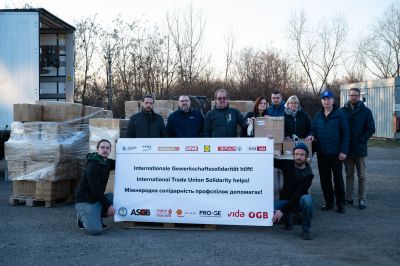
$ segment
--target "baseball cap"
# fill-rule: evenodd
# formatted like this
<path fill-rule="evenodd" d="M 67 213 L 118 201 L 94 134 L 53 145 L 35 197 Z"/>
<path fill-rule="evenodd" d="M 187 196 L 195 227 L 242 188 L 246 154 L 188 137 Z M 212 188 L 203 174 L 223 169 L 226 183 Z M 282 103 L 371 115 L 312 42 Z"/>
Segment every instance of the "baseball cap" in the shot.
<path fill-rule="evenodd" d="M 327 90 L 321 93 L 321 99 L 326 97 L 333 98 L 334 98 L 334 96 L 332 92 Z"/>

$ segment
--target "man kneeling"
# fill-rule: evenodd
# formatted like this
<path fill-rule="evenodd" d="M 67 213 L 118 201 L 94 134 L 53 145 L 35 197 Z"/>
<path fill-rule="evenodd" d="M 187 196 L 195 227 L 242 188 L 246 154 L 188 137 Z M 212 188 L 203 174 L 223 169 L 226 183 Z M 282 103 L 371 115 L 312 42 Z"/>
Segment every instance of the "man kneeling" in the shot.
<path fill-rule="evenodd" d="M 108 158 L 111 152 L 111 142 L 105 139 L 101 139 L 97 144 L 97 152 L 87 154 L 87 163 L 82 177 L 76 192 L 76 209 L 78 218 L 77 222 L 80 229 L 85 229 L 90 235 L 97 235 L 101 234 L 102 230 L 108 227 L 102 223 L 102 218 L 105 217 L 114 215 L 115 211 L 113 205 L 113 194 L 111 193 L 104 194 L 108 180 L 110 171 L 115 169 L 115 160 L 109 159 Z"/>
<path fill-rule="evenodd" d="M 302 211 L 302 238 L 306 240 L 311 240 L 310 232 L 312 212 L 313 212 L 312 205 L 312 199 L 308 192 L 314 176 L 311 167 L 306 161 L 309 154 L 307 146 L 303 143 L 299 143 L 294 147 L 293 152 L 294 160 L 280 160 L 274 159 L 274 167 L 283 171 L 284 180 L 283 187 L 279 200 L 274 203 L 275 212 L 273 218 L 273 223 L 278 223 L 283 216 L 285 220 L 285 229 L 290 230 L 293 228 L 292 217 L 292 213 Z"/>

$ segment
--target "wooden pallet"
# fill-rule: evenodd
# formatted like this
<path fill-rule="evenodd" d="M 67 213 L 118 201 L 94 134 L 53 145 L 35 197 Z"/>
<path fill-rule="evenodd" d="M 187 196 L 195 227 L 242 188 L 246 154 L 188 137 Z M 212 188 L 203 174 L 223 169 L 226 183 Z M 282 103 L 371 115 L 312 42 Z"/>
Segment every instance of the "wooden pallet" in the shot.
<path fill-rule="evenodd" d="M 212 230 L 216 230 L 217 226 L 218 225 L 210 224 L 194 224 L 172 223 L 167 223 L 145 222 L 138 222 L 126 221 L 128 222 L 123 222 L 123 227 L 129 229 L 133 228 L 134 229 L 142 229 L 163 230 Z"/>
<path fill-rule="evenodd" d="M 22 204 L 26 206 L 32 207 L 41 206 L 48 208 L 70 203 L 70 201 L 68 201 L 68 198 L 64 198 L 53 200 L 48 200 L 36 199 L 31 197 L 23 196 L 19 196 L 11 195 L 9 199 L 9 204 L 14 206 Z"/>

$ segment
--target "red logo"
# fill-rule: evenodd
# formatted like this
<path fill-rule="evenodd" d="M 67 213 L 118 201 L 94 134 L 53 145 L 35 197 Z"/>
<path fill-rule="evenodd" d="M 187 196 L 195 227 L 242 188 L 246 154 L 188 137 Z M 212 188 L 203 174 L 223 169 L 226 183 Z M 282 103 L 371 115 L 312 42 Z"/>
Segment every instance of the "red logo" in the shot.
<path fill-rule="evenodd" d="M 266 151 L 266 146 L 257 146 L 257 151 Z"/>
<path fill-rule="evenodd" d="M 268 219 L 268 212 L 256 212 L 250 211 L 248 214 L 249 219 L 250 218 L 263 219 Z"/>
<path fill-rule="evenodd" d="M 218 146 L 218 151 L 234 151 L 238 150 L 236 148 L 236 146 Z"/>
<path fill-rule="evenodd" d="M 198 146 L 186 146 L 185 149 L 185 151 L 198 151 Z"/>

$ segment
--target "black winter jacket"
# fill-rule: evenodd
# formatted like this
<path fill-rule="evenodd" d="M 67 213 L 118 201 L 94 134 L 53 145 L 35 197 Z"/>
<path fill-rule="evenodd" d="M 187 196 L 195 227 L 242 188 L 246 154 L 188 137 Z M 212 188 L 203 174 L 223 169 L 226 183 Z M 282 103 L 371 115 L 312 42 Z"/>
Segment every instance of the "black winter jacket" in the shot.
<path fill-rule="evenodd" d="M 349 149 L 349 144 L 350 136 L 347 119 L 341 110 L 334 105 L 333 104 L 333 109 L 328 116 L 325 116 L 323 107 L 315 116 L 312 122 L 311 133 L 309 134 L 313 136 L 316 140 L 317 152 L 318 155 L 337 155 L 341 153 L 348 155 Z"/>
<path fill-rule="evenodd" d="M 159 114 L 155 114 L 153 110 L 151 113 L 145 112 L 143 110 L 131 116 L 128 125 L 126 138 L 157 138 L 166 137 L 167 134 L 163 118 Z"/>
<path fill-rule="evenodd" d="M 274 159 L 274 167 L 279 169 L 283 171 L 284 177 L 282 192 L 281 191 L 280 198 L 282 200 L 288 200 L 288 204 L 284 206 L 281 210 L 284 213 L 291 211 L 296 207 L 302 195 L 308 194 L 309 188 L 311 187 L 312 181 L 314 176 L 310 165 L 306 163 L 306 167 L 304 169 L 300 169 L 296 168 L 294 160 L 282 160 Z"/>
<path fill-rule="evenodd" d="M 311 125 L 311 120 L 308 114 L 301 109 L 296 112 L 296 116 L 288 115 L 285 111 L 284 115 L 284 119 L 285 137 L 290 136 L 291 138 L 293 134 L 297 135 L 300 138 L 305 138 L 310 135 Z"/>
<path fill-rule="evenodd" d="M 187 112 L 182 111 L 180 108 L 169 115 L 166 127 L 168 133 L 168 137 L 187 138 L 194 138 L 201 137 L 203 132 L 202 132 L 204 120 L 202 114 L 195 110 L 191 110 Z"/>
<path fill-rule="evenodd" d="M 215 108 L 211 110 L 206 114 L 203 129 L 203 137 L 237 137 L 237 125 L 239 125 L 243 128 L 247 128 L 247 122 L 242 115 L 239 110 L 228 107 L 221 109 Z"/>
<path fill-rule="evenodd" d="M 358 156 L 363 157 L 367 156 L 367 142 L 370 137 L 375 133 L 375 125 L 371 110 L 365 106 L 363 102 L 359 101 L 353 109 L 348 101 L 342 109 L 342 110 L 348 120 L 350 131 L 350 141 L 349 156 Z"/>
<path fill-rule="evenodd" d="M 104 212 L 111 204 L 104 195 L 109 176 L 110 171 L 115 169 L 115 160 L 109 159 L 105 160 L 96 152 L 94 153 L 89 153 L 87 156 L 87 163 L 82 177 L 76 191 L 76 202 L 79 203 L 85 202 L 92 203 L 100 202 L 102 206 Z"/>

